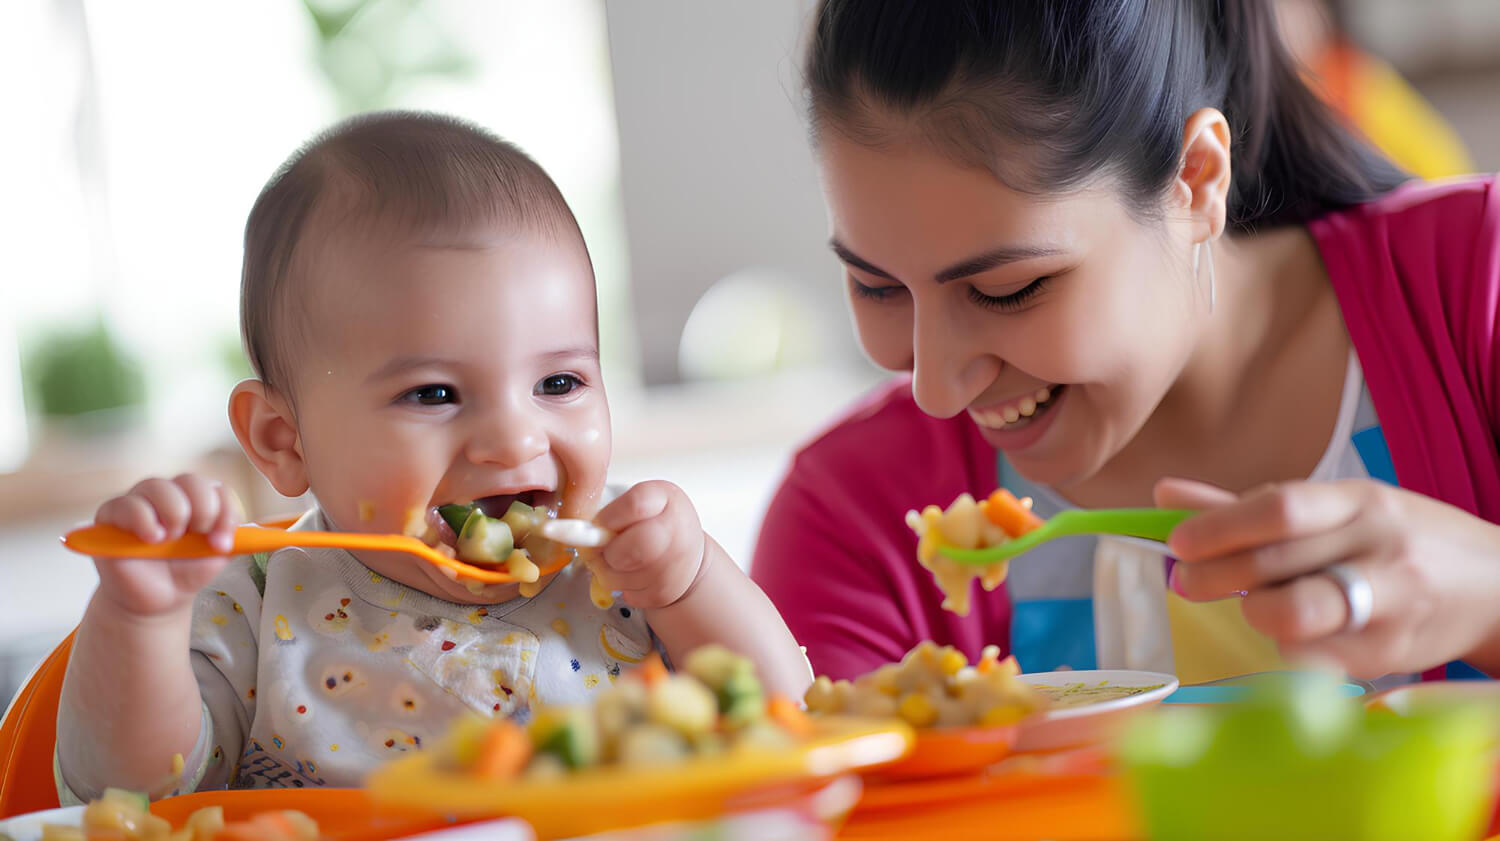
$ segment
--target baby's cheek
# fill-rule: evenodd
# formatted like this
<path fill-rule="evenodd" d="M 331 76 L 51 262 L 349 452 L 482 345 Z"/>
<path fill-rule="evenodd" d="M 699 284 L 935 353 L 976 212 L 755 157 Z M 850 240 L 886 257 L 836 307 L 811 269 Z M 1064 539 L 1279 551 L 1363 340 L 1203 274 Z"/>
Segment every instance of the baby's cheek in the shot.
<path fill-rule="evenodd" d="M 559 463 L 562 481 L 561 516 L 591 518 L 599 509 L 611 453 L 611 436 L 608 411 L 600 397 L 600 409 L 575 419 L 565 432 L 555 439 L 554 450 Z"/>

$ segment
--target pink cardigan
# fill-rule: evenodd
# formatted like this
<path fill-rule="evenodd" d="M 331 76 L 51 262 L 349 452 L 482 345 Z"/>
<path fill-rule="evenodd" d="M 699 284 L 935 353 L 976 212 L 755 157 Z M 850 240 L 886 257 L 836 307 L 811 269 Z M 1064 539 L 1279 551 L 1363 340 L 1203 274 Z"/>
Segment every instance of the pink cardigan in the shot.
<path fill-rule="evenodd" d="M 1406 186 L 1376 201 L 1315 220 L 1310 225 L 1337 294 L 1401 486 L 1442 500 L 1494 522 L 1500 522 L 1500 460 L 1495 439 L 1500 426 L 1500 341 L 1500 191 L 1494 177 Z M 970 616 L 961 618 L 940 609 L 941 594 L 914 559 L 914 539 L 901 520 L 906 509 L 930 503 L 945 504 L 962 492 L 985 493 L 996 484 L 995 456 L 966 417 L 936 420 L 917 410 L 906 379 L 898 379 L 876 391 L 798 453 L 766 516 L 751 573 L 779 607 L 819 673 L 849 678 L 897 658 L 922 638 L 955 645 L 972 657 L 988 642 L 1008 648 L 1011 605 L 1004 588 L 977 595 Z"/>

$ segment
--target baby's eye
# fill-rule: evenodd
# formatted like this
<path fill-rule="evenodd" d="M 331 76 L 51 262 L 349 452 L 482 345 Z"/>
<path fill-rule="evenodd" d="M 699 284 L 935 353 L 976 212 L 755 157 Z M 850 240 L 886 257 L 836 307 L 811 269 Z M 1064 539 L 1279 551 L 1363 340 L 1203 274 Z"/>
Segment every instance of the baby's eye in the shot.
<path fill-rule="evenodd" d="M 458 396 L 457 390 L 450 386 L 439 384 L 430 384 L 413 389 L 405 393 L 401 399 L 408 402 L 413 402 L 426 406 L 432 406 L 443 405 L 457 402 Z"/>
<path fill-rule="evenodd" d="M 584 385 L 582 380 L 574 374 L 553 374 L 540 381 L 535 388 L 535 394 L 545 396 L 566 396 Z"/>

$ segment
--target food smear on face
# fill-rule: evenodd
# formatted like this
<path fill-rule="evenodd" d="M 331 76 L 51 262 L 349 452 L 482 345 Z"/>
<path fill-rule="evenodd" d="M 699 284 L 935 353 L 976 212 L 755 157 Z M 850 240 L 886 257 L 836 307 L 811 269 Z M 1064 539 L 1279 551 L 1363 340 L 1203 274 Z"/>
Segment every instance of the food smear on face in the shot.
<path fill-rule="evenodd" d="M 961 616 L 966 616 L 971 608 L 972 582 L 978 578 L 984 591 L 993 591 L 1004 581 L 1008 570 L 1008 560 L 986 565 L 964 564 L 940 554 L 939 547 L 948 546 L 965 549 L 981 549 L 1005 543 L 1040 527 L 1044 521 L 1031 511 L 1031 498 L 1018 499 L 1006 489 L 1000 487 L 986 499 L 977 501 L 968 493 L 961 494 L 946 510 L 932 504 L 920 511 L 908 511 L 905 522 L 918 536 L 917 555 L 920 564 L 933 573 L 936 584 L 944 595 L 943 608 Z"/>

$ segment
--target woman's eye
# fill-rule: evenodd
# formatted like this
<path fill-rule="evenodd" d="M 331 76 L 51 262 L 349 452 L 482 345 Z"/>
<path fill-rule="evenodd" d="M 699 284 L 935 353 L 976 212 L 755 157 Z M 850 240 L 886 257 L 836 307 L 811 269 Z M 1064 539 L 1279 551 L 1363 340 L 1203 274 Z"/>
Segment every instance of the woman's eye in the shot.
<path fill-rule="evenodd" d="M 886 300 L 898 293 L 904 291 L 905 287 L 900 285 L 880 286 L 876 287 L 866 285 L 855 279 L 850 275 L 849 280 L 851 291 L 858 297 L 879 301 Z"/>
<path fill-rule="evenodd" d="M 566 396 L 584 385 L 582 380 L 574 374 L 553 374 L 540 381 L 535 388 L 535 393 L 544 396 Z"/>
<path fill-rule="evenodd" d="M 1013 311 L 1021 309 L 1029 300 L 1043 291 L 1051 280 L 1052 276 L 1042 276 L 1016 292 L 1002 296 L 992 296 L 981 292 L 971 286 L 969 290 L 969 298 L 979 306 L 990 309 L 1002 311 Z"/>
<path fill-rule="evenodd" d="M 457 402 L 458 396 L 457 390 L 447 385 L 433 384 L 419 387 L 406 392 L 403 396 L 404 401 L 413 402 L 426 406 L 444 405 Z"/>

